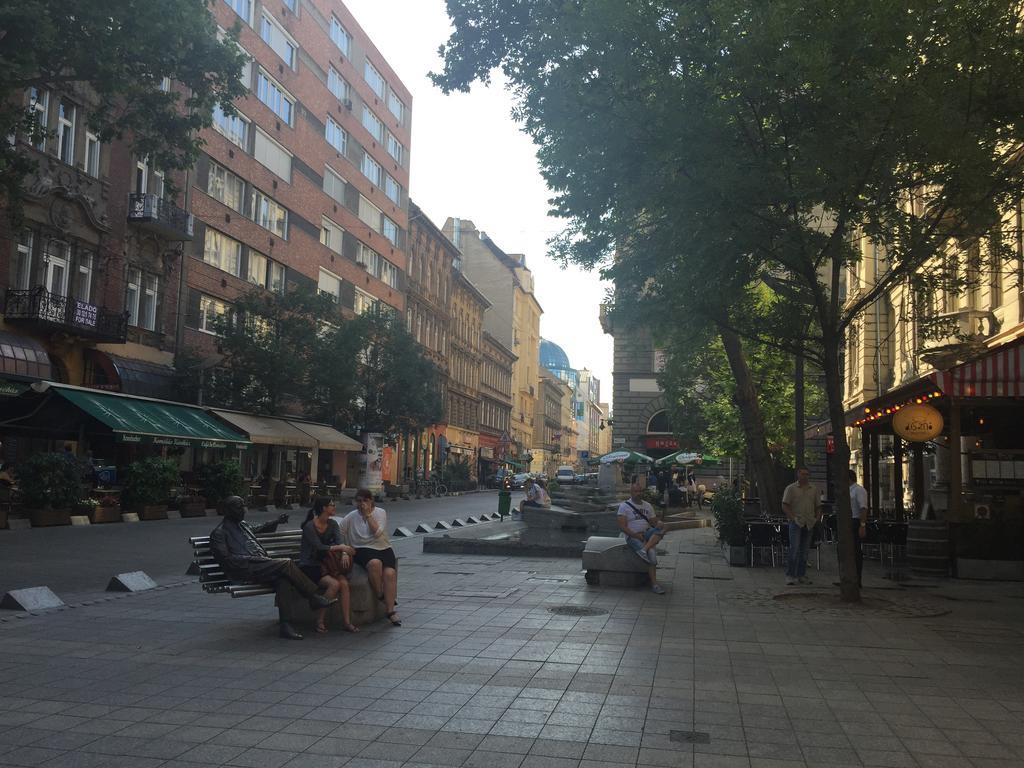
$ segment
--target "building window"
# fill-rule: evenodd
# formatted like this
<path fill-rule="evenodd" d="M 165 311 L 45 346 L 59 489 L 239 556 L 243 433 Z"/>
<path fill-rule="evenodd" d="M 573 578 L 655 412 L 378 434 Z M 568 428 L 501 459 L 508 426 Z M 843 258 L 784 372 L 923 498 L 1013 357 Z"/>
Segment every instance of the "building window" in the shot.
<path fill-rule="evenodd" d="M 398 228 L 396 223 L 387 217 L 383 215 L 381 232 L 386 239 L 394 245 L 398 246 Z"/>
<path fill-rule="evenodd" d="M 385 100 L 386 87 L 385 82 L 383 77 L 370 61 L 368 58 L 365 63 L 364 72 L 364 79 L 374 92 L 381 100 Z"/>
<path fill-rule="evenodd" d="M 49 100 L 49 93 L 33 87 L 29 90 L 30 98 L 30 107 L 34 114 L 35 120 L 41 131 L 45 134 L 48 124 Z M 45 151 L 46 139 L 44 135 L 34 147 L 40 151 Z"/>
<path fill-rule="evenodd" d="M 137 194 L 146 194 L 148 187 L 148 180 L 149 174 L 148 161 L 145 159 L 137 159 L 136 163 L 134 179 L 134 192 Z"/>
<path fill-rule="evenodd" d="M 394 135 L 389 132 L 387 136 L 387 150 L 389 154 L 400 166 L 403 162 L 404 152 L 404 147 L 397 139 Z"/>
<path fill-rule="evenodd" d="M 284 265 L 271 260 L 268 265 L 268 281 L 267 286 L 270 291 L 284 295 L 286 286 L 286 273 Z"/>
<path fill-rule="evenodd" d="M 365 268 L 369 273 L 375 277 L 380 275 L 381 262 L 382 260 L 380 254 L 360 242 L 357 257 L 357 262 Z"/>
<path fill-rule="evenodd" d="M 206 333 L 214 334 L 218 334 L 217 325 L 218 319 L 226 315 L 228 311 L 228 305 L 223 301 L 204 295 L 200 295 L 199 318 L 199 330 Z"/>
<path fill-rule="evenodd" d="M 86 132 L 85 163 L 85 170 L 91 176 L 98 178 L 100 173 L 100 149 L 101 145 L 97 136 L 91 132 Z"/>
<path fill-rule="evenodd" d="M 137 268 L 130 268 L 128 273 L 126 303 L 125 307 L 129 315 L 128 321 L 130 325 L 152 331 L 156 330 L 156 314 L 159 280 L 157 276 L 146 273 Z"/>
<path fill-rule="evenodd" d="M 375 231 L 380 231 L 382 214 L 379 208 L 372 204 L 364 197 L 360 195 L 358 215 L 361 220 Z"/>
<path fill-rule="evenodd" d="M 266 286 L 267 282 L 267 271 L 268 261 L 266 256 L 256 251 L 250 250 L 248 255 L 247 276 L 248 281 L 253 284 L 262 287 Z"/>
<path fill-rule="evenodd" d="M 283 5 L 293 12 L 296 12 L 296 4 L 297 0 L 283 0 Z"/>
<path fill-rule="evenodd" d="M 386 260 L 383 260 L 381 267 L 381 279 L 384 283 L 393 288 L 398 288 L 398 271 L 397 267 Z"/>
<path fill-rule="evenodd" d="M 350 89 L 348 83 L 333 67 L 329 66 L 328 73 L 328 87 L 331 93 L 340 101 L 344 101 L 350 99 Z"/>
<path fill-rule="evenodd" d="M 275 114 L 287 124 L 291 126 L 293 113 L 294 99 L 264 71 L 260 69 L 257 78 L 257 97 Z"/>
<path fill-rule="evenodd" d="M 326 217 L 322 217 L 322 222 L 320 242 L 336 253 L 341 254 L 342 250 L 343 229 L 333 221 Z"/>
<path fill-rule="evenodd" d="M 336 304 L 340 299 L 341 288 L 342 282 L 341 278 L 326 270 L 321 268 L 319 272 L 318 285 L 318 290 L 320 294 L 330 296 Z"/>
<path fill-rule="evenodd" d="M 252 17 L 252 0 L 224 0 L 246 23 L 251 25 Z"/>
<path fill-rule="evenodd" d="M 377 187 L 381 187 L 382 168 L 369 154 L 364 154 L 361 167 L 362 173 Z"/>
<path fill-rule="evenodd" d="M 404 116 L 404 104 L 395 92 L 394 90 L 389 88 L 387 102 L 388 108 L 401 124 Z"/>
<path fill-rule="evenodd" d="M 57 141 L 57 155 L 60 160 L 70 165 L 74 165 L 74 142 L 76 111 L 75 106 L 62 99 L 59 103 L 58 108 Z"/>
<path fill-rule="evenodd" d="M 89 303 L 91 295 L 91 287 L 93 271 L 93 254 L 86 252 L 79 252 L 77 262 L 77 267 L 72 274 L 71 297 L 76 299 L 84 303 Z"/>
<path fill-rule="evenodd" d="M 990 256 L 991 277 L 990 282 L 990 291 L 991 295 L 990 304 L 993 309 L 1001 306 L 1003 302 L 1003 262 L 999 256 L 998 252 L 993 251 Z"/>
<path fill-rule="evenodd" d="M 18 243 L 13 277 L 13 288 L 26 291 L 30 287 L 32 272 L 33 232 L 26 230 L 21 233 Z"/>
<path fill-rule="evenodd" d="M 368 107 L 364 105 L 362 117 L 362 124 L 371 135 L 378 142 L 383 142 L 385 132 L 383 124 L 377 117 Z"/>
<path fill-rule="evenodd" d="M 344 179 L 330 168 L 325 166 L 323 181 L 323 191 L 337 202 L 344 205 L 345 201 L 345 191 L 346 183 Z"/>
<path fill-rule="evenodd" d="M 159 90 L 166 93 L 169 93 L 171 88 L 171 78 L 165 75 L 161 80 L 159 87 Z"/>
<path fill-rule="evenodd" d="M 343 156 L 345 155 L 347 146 L 347 134 L 341 126 L 330 117 L 326 119 L 325 132 L 326 141 Z"/>
<path fill-rule="evenodd" d="M 212 228 L 206 228 L 203 256 L 203 261 L 217 268 L 236 276 L 240 276 L 241 243 Z"/>
<path fill-rule="evenodd" d="M 295 68 L 295 57 L 298 46 L 273 18 L 264 10 L 260 30 L 261 38 L 285 61 L 289 68 Z"/>
<path fill-rule="evenodd" d="M 252 204 L 253 220 L 261 226 L 276 234 L 283 239 L 287 239 L 288 213 L 287 209 L 268 196 L 258 190 L 254 189 L 252 193 Z"/>
<path fill-rule="evenodd" d="M 375 298 L 369 294 L 357 288 L 355 290 L 354 310 L 356 314 L 363 314 L 373 309 L 377 302 Z"/>
<path fill-rule="evenodd" d="M 332 15 L 330 25 L 329 35 L 332 41 L 345 56 L 350 56 L 350 51 L 351 37 L 336 17 Z"/>
<path fill-rule="evenodd" d="M 254 141 L 254 158 L 286 182 L 291 183 L 292 173 L 292 155 L 279 144 L 262 131 L 257 128 Z"/>
<path fill-rule="evenodd" d="M 395 179 L 389 175 L 386 175 L 384 189 L 386 196 L 397 205 L 401 205 L 401 187 Z"/>
<path fill-rule="evenodd" d="M 221 106 L 216 105 L 213 112 L 213 127 L 230 141 L 246 150 L 249 124 L 248 120 L 239 114 L 229 116 L 225 114 Z"/>
<path fill-rule="evenodd" d="M 244 183 L 242 179 L 218 164 L 211 162 L 209 172 L 207 191 L 210 196 L 239 213 L 243 212 L 244 198 Z"/>

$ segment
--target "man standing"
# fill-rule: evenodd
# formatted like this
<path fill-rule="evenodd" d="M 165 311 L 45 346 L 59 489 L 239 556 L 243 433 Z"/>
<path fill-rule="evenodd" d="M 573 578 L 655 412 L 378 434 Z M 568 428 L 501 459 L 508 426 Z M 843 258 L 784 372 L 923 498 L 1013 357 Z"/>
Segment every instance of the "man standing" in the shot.
<path fill-rule="evenodd" d="M 858 583 L 860 589 L 862 585 L 863 556 L 861 540 L 866 537 L 866 526 L 869 513 L 869 504 L 867 490 L 858 483 L 855 471 L 850 469 L 849 474 L 852 521 L 852 527 Z"/>
<path fill-rule="evenodd" d="M 815 524 L 820 520 L 821 514 L 819 491 L 809 481 L 809 471 L 802 466 L 797 472 L 797 481 L 786 487 L 782 501 L 783 510 L 788 520 L 789 556 L 786 566 L 786 585 L 813 583 L 806 576 L 807 555 Z"/>
<path fill-rule="evenodd" d="M 243 500 L 237 496 L 230 496 L 224 502 L 224 520 L 210 534 L 210 545 L 213 556 L 229 578 L 241 580 L 272 583 L 279 594 L 283 584 L 290 584 L 307 599 L 312 610 L 318 610 L 335 603 L 338 599 L 328 599 L 318 594 L 318 586 L 305 575 L 292 560 L 286 558 L 272 559 L 256 538 L 256 534 L 273 532 L 279 523 L 287 521 L 288 516 L 283 514 L 276 520 L 254 527 L 244 521 L 246 510 Z M 302 635 L 295 631 L 288 622 L 280 621 L 280 633 L 283 638 L 302 640 Z"/>

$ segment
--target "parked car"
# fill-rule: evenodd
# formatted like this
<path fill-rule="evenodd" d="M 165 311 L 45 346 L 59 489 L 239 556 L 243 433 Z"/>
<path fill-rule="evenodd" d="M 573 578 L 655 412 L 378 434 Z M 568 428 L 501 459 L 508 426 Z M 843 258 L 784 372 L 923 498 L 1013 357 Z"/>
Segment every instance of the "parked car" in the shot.
<path fill-rule="evenodd" d="M 588 475 L 584 473 L 577 473 L 575 476 L 574 483 L 580 485 L 588 483 Z"/>
<path fill-rule="evenodd" d="M 530 477 L 530 473 L 524 473 L 518 473 L 512 476 L 512 487 L 515 489 L 522 489 L 525 483 L 526 479 Z"/>
<path fill-rule="evenodd" d="M 571 484 L 575 483 L 576 474 L 572 466 L 566 465 L 558 466 L 555 476 L 555 480 L 560 484 Z"/>

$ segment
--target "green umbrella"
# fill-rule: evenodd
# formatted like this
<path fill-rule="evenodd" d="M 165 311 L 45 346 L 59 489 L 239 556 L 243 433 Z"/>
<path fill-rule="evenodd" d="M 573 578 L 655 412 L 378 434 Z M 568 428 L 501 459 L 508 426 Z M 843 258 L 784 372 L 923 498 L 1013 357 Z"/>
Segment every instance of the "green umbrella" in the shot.
<path fill-rule="evenodd" d="M 654 459 L 646 455 L 630 450 L 621 450 L 611 452 L 600 457 L 598 461 L 602 464 L 620 463 L 643 464 L 654 464 Z"/>
<path fill-rule="evenodd" d="M 657 460 L 655 464 L 660 467 L 665 467 L 675 465 L 683 466 L 694 465 L 709 465 L 718 463 L 718 459 L 712 456 L 688 451 L 679 451 Z"/>

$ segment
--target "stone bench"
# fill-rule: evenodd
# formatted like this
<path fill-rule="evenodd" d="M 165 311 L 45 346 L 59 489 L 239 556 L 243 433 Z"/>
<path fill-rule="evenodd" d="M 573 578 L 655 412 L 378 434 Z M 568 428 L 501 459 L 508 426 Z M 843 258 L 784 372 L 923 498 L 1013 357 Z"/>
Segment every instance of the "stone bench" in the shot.
<path fill-rule="evenodd" d="M 208 536 L 189 538 L 193 551 L 193 568 L 198 570 L 200 583 L 204 591 L 211 594 L 227 593 L 233 598 L 241 598 L 277 594 L 274 586 L 266 583 L 230 580 L 212 556 Z M 360 565 L 354 565 L 347 578 L 349 583 L 351 622 L 358 626 L 366 625 L 385 617 L 385 606 L 373 593 L 365 570 Z M 309 606 L 308 601 L 289 584 L 275 600 L 281 622 L 314 624 L 315 613 Z M 298 559 L 300 550 L 301 530 L 286 530 L 273 533 L 258 534 L 257 539 L 272 558 Z M 330 628 L 342 626 L 340 601 L 328 607 L 325 620 Z"/>
<path fill-rule="evenodd" d="M 585 572 L 585 579 L 588 584 L 594 585 L 624 587 L 634 587 L 646 585 L 649 581 L 648 572 L 648 564 L 642 561 L 635 552 L 629 548 L 624 537 L 591 536 L 587 539 L 582 556 L 582 566 Z"/>

